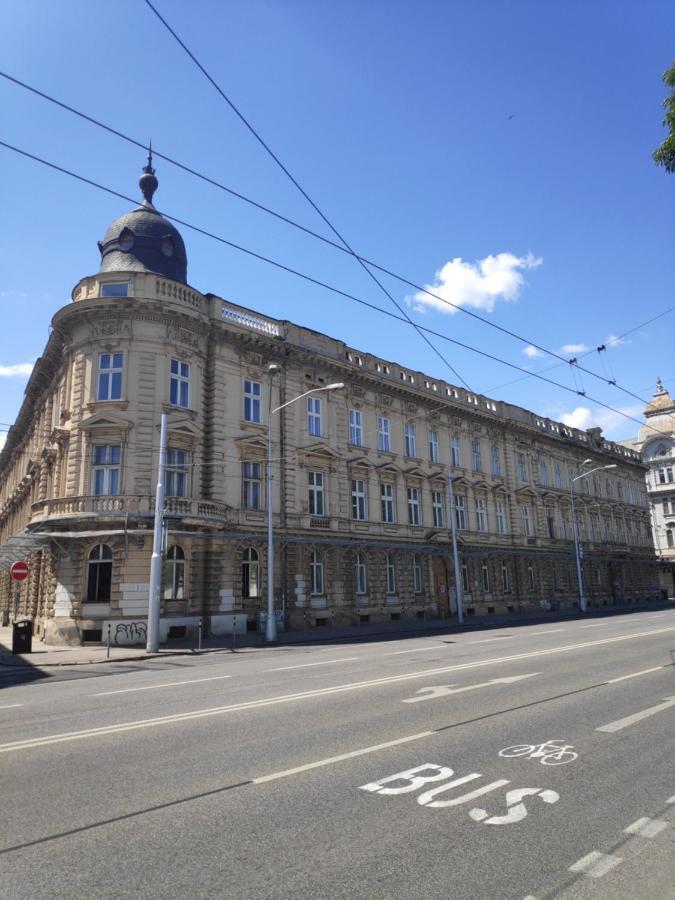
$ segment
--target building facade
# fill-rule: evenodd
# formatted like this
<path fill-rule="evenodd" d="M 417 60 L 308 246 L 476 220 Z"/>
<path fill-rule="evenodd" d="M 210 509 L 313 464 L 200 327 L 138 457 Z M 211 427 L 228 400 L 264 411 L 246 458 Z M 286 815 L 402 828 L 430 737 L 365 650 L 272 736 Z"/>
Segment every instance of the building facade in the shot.
<path fill-rule="evenodd" d="M 660 571 L 662 589 L 671 597 L 675 595 L 675 402 L 658 378 L 656 389 L 644 412 L 646 421 L 635 440 L 624 442 L 625 446 L 638 452 L 648 468 L 646 474 L 646 485 L 654 544 L 658 558 L 663 562 Z"/>
<path fill-rule="evenodd" d="M 144 203 L 112 224 L 100 244 L 101 270 L 76 284 L 71 302 L 56 313 L 49 341 L 28 383 L 23 404 L 0 457 L 0 610 L 33 618 L 38 635 L 48 642 L 111 639 L 113 643 L 144 642 L 161 413 L 168 414 L 164 555 L 160 634 L 163 641 L 199 623 L 208 634 L 258 628 L 266 594 L 266 446 L 268 426 L 272 429 L 276 604 L 284 627 L 303 628 L 456 614 L 449 528 L 448 477 L 453 480 L 461 561 L 459 576 L 467 615 L 574 606 L 577 598 L 569 483 L 585 465 L 617 467 L 576 481 L 575 502 L 583 551 L 584 588 L 592 606 L 641 601 L 654 594 L 658 580 L 644 487 L 645 468 L 635 450 L 603 440 L 600 430 L 580 431 L 405 368 L 288 321 L 275 320 L 189 286 L 183 238 L 151 203 L 157 182 L 149 162 L 141 179 Z M 12 583 L 8 566 L 18 558 L 30 563 L 29 579 Z M 269 412 L 307 392 L 340 381 L 345 389 L 312 393 L 271 416 Z"/>

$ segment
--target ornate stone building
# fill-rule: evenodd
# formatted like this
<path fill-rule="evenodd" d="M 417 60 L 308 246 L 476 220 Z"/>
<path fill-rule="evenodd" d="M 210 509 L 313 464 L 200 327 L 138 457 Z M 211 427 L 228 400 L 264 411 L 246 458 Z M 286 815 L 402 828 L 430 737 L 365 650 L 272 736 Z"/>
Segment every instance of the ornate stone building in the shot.
<path fill-rule="evenodd" d="M 675 402 L 658 378 L 655 393 L 645 409 L 645 425 L 640 429 L 637 439 L 624 442 L 625 446 L 640 453 L 642 459 L 647 466 L 646 483 L 654 544 L 658 557 L 665 563 L 661 568 L 661 587 L 672 597 L 675 593 Z"/>
<path fill-rule="evenodd" d="M 56 312 L 49 341 L 28 383 L 23 404 L 0 457 L 0 609 L 34 618 L 38 634 L 48 642 L 107 639 L 120 643 L 144 640 L 161 413 L 170 417 L 166 480 L 166 525 L 160 637 L 178 636 L 201 619 L 210 634 L 256 625 L 266 591 L 265 460 L 269 411 L 311 389 L 342 381 L 345 389 L 309 395 L 272 417 L 274 451 L 275 595 L 287 628 L 455 614 L 447 496 L 448 472 L 454 480 L 465 606 L 467 615 L 575 605 L 577 595 L 570 506 L 570 481 L 584 460 L 618 467 L 576 483 L 586 592 L 592 606 L 641 600 L 652 593 L 657 579 L 644 490 L 644 469 L 637 452 L 604 440 L 598 430 L 578 431 L 515 406 L 466 391 L 292 323 L 275 320 L 187 285 L 185 247 L 177 230 L 151 204 L 157 184 L 150 162 L 141 178 L 144 203 L 112 224 L 100 244 L 101 270 L 76 284 L 71 303 Z M 16 590 L 7 573 L 10 562 L 21 557 L 30 563 L 30 578 Z"/>

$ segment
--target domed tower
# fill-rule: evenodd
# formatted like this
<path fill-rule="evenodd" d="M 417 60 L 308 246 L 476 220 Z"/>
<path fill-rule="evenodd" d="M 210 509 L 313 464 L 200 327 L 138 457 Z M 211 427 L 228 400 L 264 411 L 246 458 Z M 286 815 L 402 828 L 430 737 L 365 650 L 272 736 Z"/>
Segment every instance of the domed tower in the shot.
<path fill-rule="evenodd" d="M 184 242 L 176 227 L 155 208 L 152 199 L 159 184 L 152 163 L 152 152 L 150 148 L 147 163 L 138 182 L 144 198 L 141 205 L 117 219 L 108 228 L 102 241 L 98 242 L 101 258 L 100 272 L 151 272 L 179 282 L 186 283 L 187 275 L 187 258 Z"/>

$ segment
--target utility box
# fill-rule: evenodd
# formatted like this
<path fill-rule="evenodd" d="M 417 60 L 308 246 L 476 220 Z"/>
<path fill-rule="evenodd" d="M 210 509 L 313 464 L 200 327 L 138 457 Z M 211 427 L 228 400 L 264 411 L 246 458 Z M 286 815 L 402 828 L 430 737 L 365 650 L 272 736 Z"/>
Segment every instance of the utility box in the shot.
<path fill-rule="evenodd" d="M 12 638 L 12 654 L 19 654 L 28 653 L 32 652 L 32 644 L 33 624 L 31 620 L 21 620 L 13 623 Z"/>

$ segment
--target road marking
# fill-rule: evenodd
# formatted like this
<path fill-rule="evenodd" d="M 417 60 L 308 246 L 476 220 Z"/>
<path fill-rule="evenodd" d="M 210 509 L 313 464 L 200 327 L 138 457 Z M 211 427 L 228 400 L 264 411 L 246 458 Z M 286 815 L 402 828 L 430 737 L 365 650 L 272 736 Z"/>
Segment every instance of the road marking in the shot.
<path fill-rule="evenodd" d="M 559 633 L 564 631 L 567 629 L 553 629 L 551 630 L 544 630 L 542 631 L 530 632 L 530 636 L 546 634 Z"/>
<path fill-rule="evenodd" d="M 646 674 L 661 670 L 664 666 L 658 666 L 645 670 L 643 670 L 612 679 L 608 680 L 605 684 L 612 684 L 620 682 L 624 680 L 640 676 Z"/>
<path fill-rule="evenodd" d="M 639 819 L 624 829 L 624 833 L 629 834 L 633 834 L 648 838 L 652 838 L 670 825 L 668 822 L 661 820 L 644 817 Z"/>
<path fill-rule="evenodd" d="M 675 804 L 675 795 L 671 796 L 673 797 L 667 798 L 669 799 L 665 802 L 668 804 Z"/>
<path fill-rule="evenodd" d="M 598 851 L 593 851 L 569 867 L 569 871 L 582 873 L 587 876 L 594 878 L 600 878 L 622 862 L 622 858 L 616 856 L 604 854 Z"/>
<path fill-rule="evenodd" d="M 13 704 L 12 704 L 0 706 L 0 710 L 15 708 L 21 707 L 24 704 L 17 703 Z"/>
<path fill-rule="evenodd" d="M 645 637 L 651 637 L 675 630 L 674 625 L 658 629 L 588 642 L 538 650 L 517 654 L 395 675 L 366 681 L 352 682 L 331 687 L 261 699 L 247 702 L 142 720 L 131 721 L 103 727 L 59 734 L 26 740 L 0 744 L 0 753 L 9 752 L 57 743 L 127 731 L 224 714 L 235 711 L 253 709 L 273 705 L 395 683 L 447 673 L 536 657 L 550 655 Z"/>
<path fill-rule="evenodd" d="M 351 661 L 359 659 L 358 657 L 352 657 L 348 658 L 342 658 L 331 660 L 283 667 L 271 669 L 266 671 L 276 672 L 309 667 L 326 665 Z"/>
<path fill-rule="evenodd" d="M 103 696 L 130 692 L 134 692 L 185 685 L 224 679 L 233 677 L 230 675 L 220 675 L 196 679 L 152 685 L 96 693 L 89 696 Z"/>
<path fill-rule="evenodd" d="M 590 628 L 601 627 L 603 623 L 598 623 L 594 624 L 591 624 L 583 626 L 580 626 L 580 630 Z"/>
<path fill-rule="evenodd" d="M 418 695 L 423 694 L 423 695 L 401 701 L 407 703 L 413 703 L 427 700 L 436 699 L 439 697 L 471 691 L 481 688 L 501 684 L 511 684 L 534 676 L 541 673 L 532 673 L 520 675 L 493 679 L 487 682 L 457 688 L 452 685 L 429 687 L 424 687 L 416 691 Z"/>
<path fill-rule="evenodd" d="M 513 639 L 514 636 L 500 636 L 489 639 L 486 639 L 475 641 L 470 642 L 471 645 L 475 644 L 479 644 L 487 642 L 490 642 L 498 640 L 509 639 Z"/>
<path fill-rule="evenodd" d="M 436 732 L 428 731 L 397 739 L 384 743 L 349 752 L 333 757 L 320 760 L 287 770 L 252 779 L 254 784 L 260 784 L 282 778 L 356 757 L 372 753 L 384 749 L 432 736 Z"/>
<path fill-rule="evenodd" d="M 439 650 L 444 649 L 442 645 L 427 647 L 391 652 L 382 654 L 378 654 L 378 656 L 396 655 L 419 652 L 426 652 L 434 650 Z"/>
<path fill-rule="evenodd" d="M 611 733 L 621 730 L 635 723 L 652 716 L 663 710 L 675 705 L 675 697 L 664 698 L 665 702 L 634 714 L 619 720 L 614 721 L 595 729 L 597 731 Z"/>

